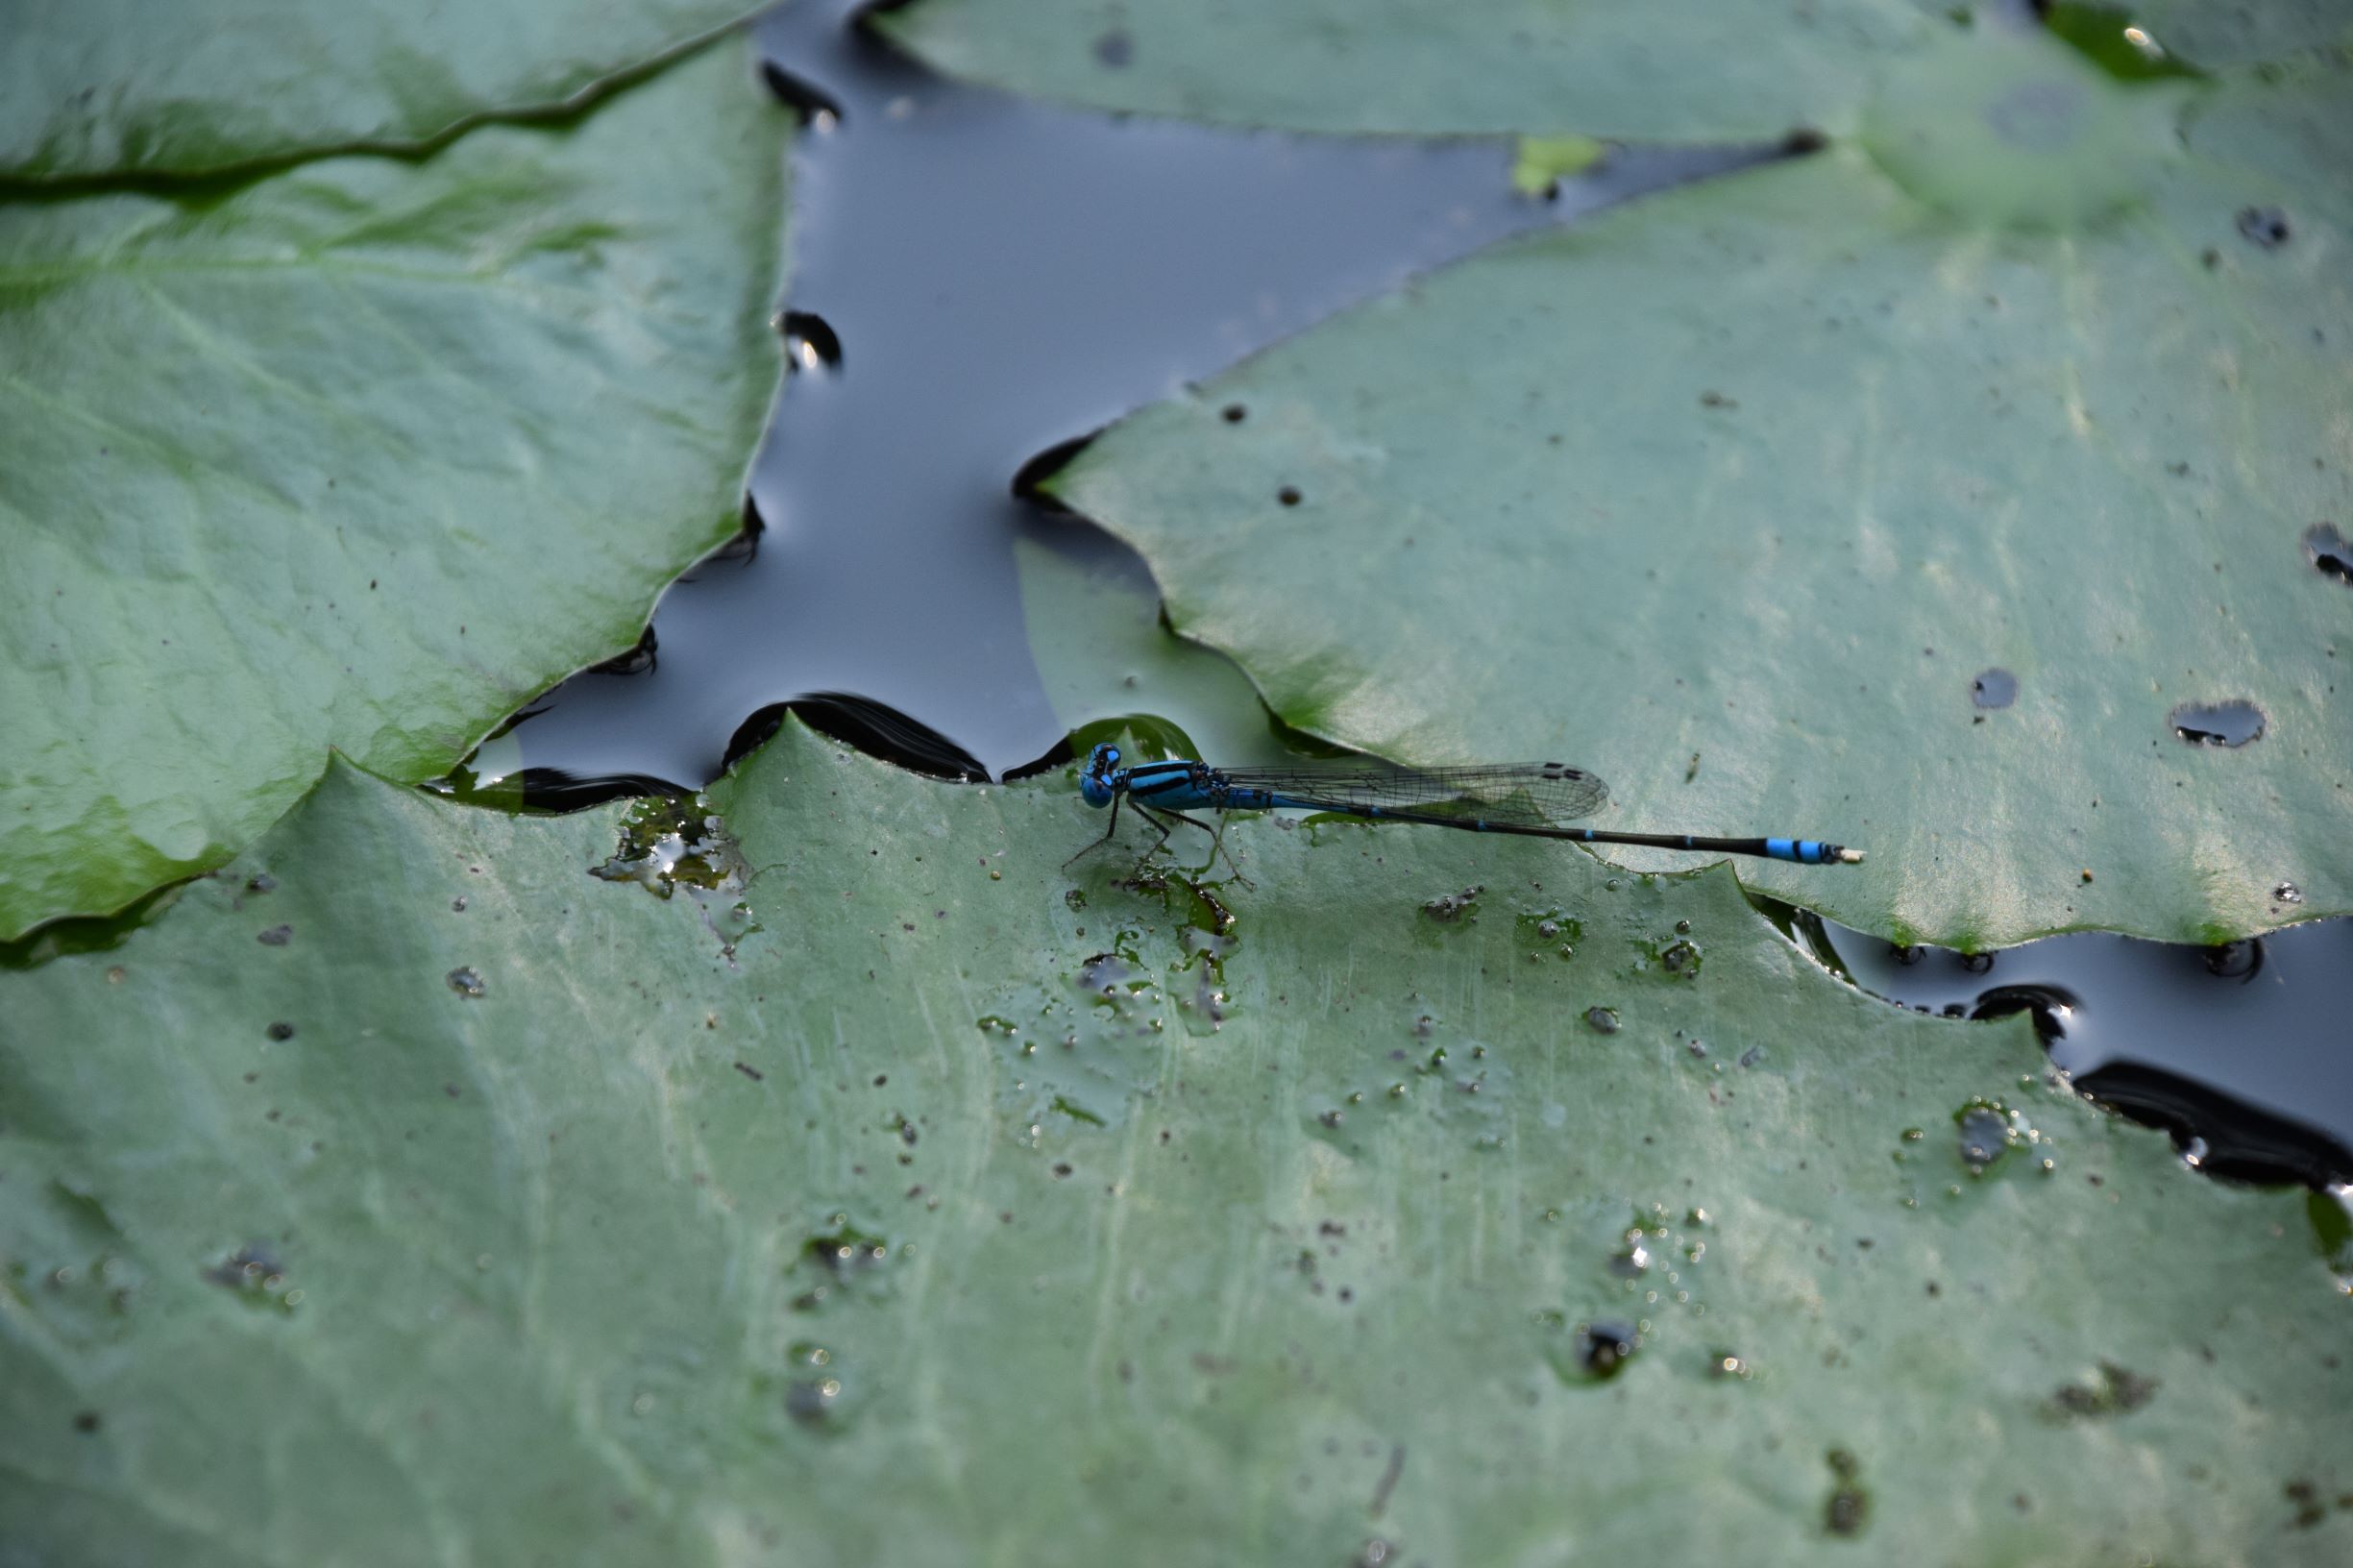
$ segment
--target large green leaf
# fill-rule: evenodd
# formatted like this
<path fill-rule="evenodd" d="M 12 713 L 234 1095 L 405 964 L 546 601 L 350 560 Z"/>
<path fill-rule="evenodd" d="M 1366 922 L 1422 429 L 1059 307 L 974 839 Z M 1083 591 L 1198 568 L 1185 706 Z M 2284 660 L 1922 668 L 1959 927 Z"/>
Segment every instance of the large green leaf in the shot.
<path fill-rule="evenodd" d="M 568 130 L 485 127 L 421 163 L 360 156 L 300 165 L 220 196 L 100 195 L 0 204 L 0 939 L 61 914 L 109 912 L 162 881 L 219 865 L 318 778 L 331 745 L 395 777 L 431 777 L 534 690 L 633 641 L 658 586 L 735 525 L 741 477 L 775 377 L 763 325 L 777 265 L 783 121 L 732 47 L 716 49 L 627 92 Z"/>
<path fill-rule="evenodd" d="M 0 176 L 42 180 L 135 173 L 189 174 L 345 148 L 415 148 L 487 113 L 548 110 L 578 103 L 647 61 L 712 32 L 749 11 L 740 0 L 474 0 L 462 6 L 362 6 L 329 0 L 212 0 L 206 4 L 158 5 L 149 0 L 0 0 Z"/>
<path fill-rule="evenodd" d="M 1640 139 L 1773 138 L 1800 124 L 1845 125 L 1858 82 L 1874 61 L 1919 47 L 1934 35 L 1928 11 L 1914 0 L 1831 0 L 1761 8 L 1750 0 L 1656 0 L 1637 7 L 1599 0 L 1209 0 L 1179 6 L 1136 6 L 1113 0 L 929 0 L 879 18 L 895 37 L 944 70 L 1035 94 L 1122 110 L 1323 132 L 1438 134 L 1562 130 Z"/>
<path fill-rule="evenodd" d="M 1425 761 L 1560 756 L 1597 769 L 1617 787 L 1609 826 L 1815 835 L 1869 848 L 1871 863 L 1848 874 L 1772 866 L 1756 873 L 1775 893 L 1888 936 L 1977 947 L 2081 926 L 2208 942 L 2353 907 L 2353 595 L 2313 566 L 2306 535 L 2353 512 L 2353 72 L 2316 67 L 2196 90 L 2120 86 L 2028 35 L 1959 43 L 1889 81 L 1858 146 L 1648 200 L 1564 233 L 1491 253 L 1250 363 L 1193 399 L 1151 409 L 1092 447 L 1058 488 L 1151 559 L 1176 628 L 1236 654 L 1283 719 L 1338 740 Z M 2262 710 L 2263 738 L 2232 749 L 2177 739 L 2176 706 L 2243 700 Z M 2014 705 L 1979 710 L 1973 682 L 1994 668 L 2017 678 Z"/>
<path fill-rule="evenodd" d="M 1841 1532 L 1875 1561 L 2320 1563 L 2348 1553 L 2345 1306 L 2296 1195 L 2224 1188 L 2185 1170 L 2161 1136 L 2102 1116 L 2051 1081 L 2024 1019 L 1971 1026 L 1894 1011 L 1832 981 L 1757 919 L 1728 874 L 1617 879 L 1577 849 L 1449 834 L 1244 821 L 1226 836 L 1249 884 L 1142 887 L 1113 853 L 1057 869 L 1097 823 L 1064 780 L 999 790 L 913 780 L 789 727 L 716 794 L 752 868 L 748 932 L 707 849 L 685 882 L 603 880 L 615 814 L 519 821 L 393 789 L 342 765 L 248 856 L 112 952 L 66 956 L 0 985 L 0 1503 L 19 1556 L 93 1562 L 730 1561 L 769 1552 L 814 1563 L 1342 1562 L 1376 1538 L 1421 1561 L 1816 1561 Z"/>
<path fill-rule="evenodd" d="M 2239 0 L 2235 4 L 2216 5 L 2209 0 L 2141 0 L 2136 4 L 2098 5 L 2058 0 L 2041 9 L 2108 14 L 2120 23 L 2142 24 L 2136 29 L 2161 50 L 2213 68 L 2266 61 L 2353 43 L 2353 12 L 2340 0 Z"/>
<path fill-rule="evenodd" d="M 925 0 L 879 19 L 898 39 L 944 70 L 1022 91 L 1118 110 L 1315 131 L 1426 134 L 1577 132 L 1636 139 L 1729 139 L 1776 136 L 1797 125 L 1851 130 L 1877 70 L 1932 45 L 1948 13 L 1985 11 L 1989 28 L 2024 8 L 2010 0 L 1971 8 L 1928 0 L 1657 0 L 1635 6 L 1609 0 L 1198 0 L 1183 5 L 1140 6 L 1115 0 Z M 2219 67 L 2353 42 L 2353 13 L 2339 0 L 2259 0 L 2218 7 L 2208 0 L 2150 0 L 2129 9 L 2061 3 L 2071 32 L 2086 36 L 2140 24 L 2126 49 Z"/>

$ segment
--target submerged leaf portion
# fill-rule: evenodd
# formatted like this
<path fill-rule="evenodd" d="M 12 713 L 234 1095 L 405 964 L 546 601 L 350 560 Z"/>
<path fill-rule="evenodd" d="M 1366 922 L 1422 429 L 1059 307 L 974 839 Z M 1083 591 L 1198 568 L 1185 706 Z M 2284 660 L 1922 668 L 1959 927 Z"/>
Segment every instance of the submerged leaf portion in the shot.
<path fill-rule="evenodd" d="M 1606 827 L 1817 835 L 1872 851 L 1852 874 L 1759 868 L 1775 894 L 1895 939 L 1980 948 L 2079 926 L 2207 943 L 2353 908 L 2353 622 L 2308 542 L 2316 520 L 2352 516 L 2353 204 L 2336 171 L 2353 165 L 2353 73 L 2316 65 L 2212 87 L 2118 85 L 2042 37 L 1958 40 L 1887 82 L 1858 146 L 1647 200 L 1568 233 L 1489 254 L 1259 358 L 1195 399 L 1151 409 L 1090 447 L 1058 488 L 1150 558 L 1176 628 L 1235 654 L 1286 722 L 1412 763 L 1555 754 L 1606 773 L 1622 804 Z M 2168 716 L 2185 702 L 2258 712 L 2260 740 L 2230 749 L 2191 747 Z M 1986 672 L 2008 677 L 2006 704 L 1983 701 Z M 1253 409 L 1244 427 L 1215 417 L 1234 399 Z"/>
<path fill-rule="evenodd" d="M 932 784 L 847 756 L 791 724 L 708 801 L 743 852 L 757 928 L 723 945 L 699 906 L 590 874 L 637 844 L 617 811 L 528 821 L 450 806 L 340 766 L 244 859 L 119 946 L 0 980 L 0 1502 L 16 1542 L 42 1554 L 207 1563 L 270 1558 L 719 1563 L 780 1542 L 810 1561 L 1102 1563 L 1140 1539 L 1167 1561 L 1347 1562 L 1374 1542 L 1409 1559 L 1819 1562 L 1826 1535 L 1858 1536 L 1884 1560 L 2236 1560 L 2342 1561 L 2353 1516 L 2283 1499 L 2283 1476 L 2323 1500 L 2342 1492 L 2343 1303 L 2296 1196 L 2223 1187 L 2186 1171 L 2160 1136 L 2100 1115 L 2049 1080 L 2026 1020 L 1963 1025 L 1887 1009 L 1824 975 L 1756 919 L 1728 874 L 1614 878 L 1580 850 L 1457 834 L 1244 820 L 1225 839 L 1251 883 L 1127 882 L 1119 852 L 1057 870 L 1098 822 L 1065 781 L 1008 789 Z M 2153 1510 L 2136 1479 L 2194 1467 L 2197 1507 Z"/>
<path fill-rule="evenodd" d="M 0 52 L 0 177 L 37 180 L 206 172 L 355 147 L 413 149 L 486 114 L 557 109 L 583 99 L 622 74 L 747 14 L 743 0 L 471 0 L 461 7 L 355 6 L 332 0 L 208 0 L 207 5 L 158 7 L 141 0 L 10 0 L 4 21 L 9 46 Z"/>
<path fill-rule="evenodd" d="M 303 165 L 203 200 L 121 193 L 0 204 L 0 939 L 60 915 L 109 913 L 159 883 L 218 865 L 301 796 L 335 746 L 378 772 L 410 780 L 434 776 L 524 698 L 632 640 L 658 587 L 735 526 L 741 477 L 775 377 L 763 328 L 776 259 L 784 117 L 748 80 L 740 49 L 721 47 L 632 89 L 570 130 L 483 128 L 423 162 L 353 157 Z"/>

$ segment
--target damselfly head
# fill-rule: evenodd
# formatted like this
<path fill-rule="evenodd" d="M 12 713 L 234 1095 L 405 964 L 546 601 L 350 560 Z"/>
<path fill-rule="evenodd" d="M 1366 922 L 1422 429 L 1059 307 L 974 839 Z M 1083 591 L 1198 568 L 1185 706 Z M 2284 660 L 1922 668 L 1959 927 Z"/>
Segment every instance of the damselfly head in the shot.
<path fill-rule="evenodd" d="M 1115 794 L 1113 776 L 1120 758 L 1120 750 L 1109 744 L 1098 744 L 1091 750 L 1080 783 L 1082 797 L 1091 806 L 1101 807 L 1110 804 Z"/>

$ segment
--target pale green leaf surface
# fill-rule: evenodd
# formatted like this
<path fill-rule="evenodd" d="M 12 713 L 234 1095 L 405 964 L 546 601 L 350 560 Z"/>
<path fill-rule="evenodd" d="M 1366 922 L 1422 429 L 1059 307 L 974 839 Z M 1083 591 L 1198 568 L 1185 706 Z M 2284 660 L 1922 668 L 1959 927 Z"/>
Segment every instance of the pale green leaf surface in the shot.
<path fill-rule="evenodd" d="M 1954 6 L 1912 0 L 1658 0 L 1635 6 L 1609 0 L 1192 0 L 1185 5 L 1135 6 L 1123 0 L 928 0 L 876 18 L 891 35 L 944 70 L 1022 92 L 1118 110 L 1319 132 L 1424 134 L 1574 132 L 1630 139 L 1704 140 L 1772 138 L 1797 126 L 1850 132 L 1878 72 L 1934 43 Z M 2138 23 L 2146 47 L 2203 68 L 2230 67 L 2353 42 L 2353 11 L 2338 0 L 2154 0 L 2134 8 L 2077 7 L 2090 29 Z M 1978 26 L 1998 30 L 2014 4 L 1997 0 Z"/>
<path fill-rule="evenodd" d="M 1111 854 L 1057 870 L 1096 822 L 1064 780 L 1007 789 L 935 785 L 847 756 L 792 724 L 714 796 L 741 838 L 758 924 L 724 957 L 709 905 L 584 875 L 611 850 L 615 813 L 525 821 L 450 806 L 340 766 L 247 856 L 123 944 L 0 981 L 0 1495 L 17 1559 L 216 1562 L 1342 1563 L 1378 1537 L 1409 1561 L 1817 1563 L 1837 1550 L 1873 1561 L 2316 1563 L 2353 1552 L 2353 1513 L 2298 1523 L 2288 1483 L 2345 1491 L 2346 1302 L 2316 1249 L 2301 1196 L 2227 1188 L 2185 1170 L 2160 1135 L 2102 1116 L 2051 1081 L 2024 1018 L 1965 1025 L 1887 1009 L 1822 973 L 1755 918 L 1729 875 L 1621 880 L 1567 846 L 1330 824 L 1236 823 L 1225 938 L 1184 886 L 1133 891 Z M 1952 1116 L 1973 1095 L 2007 1102 L 2020 1141 L 1973 1177 Z M 1638 1321 L 1643 1345 L 1612 1382 L 1584 1380 L 1575 1325 Z M 1485 890 L 1451 921 L 1418 906 L 1470 884 Z"/>
<path fill-rule="evenodd" d="M 940 69 L 1021 92 L 1117 110 L 1320 132 L 1433 134 L 1568 132 L 1633 139 L 1771 139 L 1801 124 L 1845 129 L 1871 68 L 1928 42 L 1936 30 L 1927 8 L 1912 0 L 1656 0 L 1638 6 L 1608 0 L 1198 0 L 1175 6 L 1135 6 L 1116 0 L 932 0 L 876 18 L 889 33 Z"/>
<path fill-rule="evenodd" d="M 2320 68 L 2211 89 L 2117 86 L 2055 46 L 2022 37 L 1965 47 L 1892 80 L 1858 146 L 1646 200 L 1559 234 L 1492 252 L 1253 360 L 1192 399 L 1149 409 L 1089 449 L 1057 488 L 1151 560 L 1176 629 L 1235 654 L 1286 722 L 1413 762 L 1559 758 L 1599 771 L 1616 791 L 1603 827 L 1823 837 L 1870 851 L 1860 869 L 1756 868 L 1773 893 L 1895 939 L 1984 947 L 2080 926 L 2206 943 L 2353 908 L 2353 593 L 2310 566 L 2305 530 L 2353 512 L 2353 77 Z M 2262 709 L 2264 737 L 2234 750 L 2185 746 L 2169 721 L 2176 704 L 2242 699 Z M 2015 706 L 1979 713 L 1972 680 L 1993 667 L 2018 676 Z M 2241 231 L 2244 209 L 2281 208 L 2292 237 L 2268 250 Z"/>
<path fill-rule="evenodd" d="M 0 176 L 44 181 L 123 174 L 191 174 L 353 147 L 415 148 L 488 113 L 554 110 L 591 96 L 620 75 L 747 14 L 743 0 L 474 0 L 462 5 L 353 5 L 331 0 L 208 0 L 208 4 L 157 5 L 148 0 L 0 0 Z"/>
<path fill-rule="evenodd" d="M 764 326 L 777 263 L 786 116 L 750 81 L 741 47 L 718 47 L 631 89 L 569 130 L 481 128 L 422 163 L 358 156 L 306 164 L 204 200 L 116 194 L 0 204 L 0 940 L 59 915 L 110 912 L 157 884 L 220 864 L 284 810 L 320 775 L 331 744 L 383 773 L 415 780 L 440 772 L 514 705 L 576 668 L 628 647 L 660 585 L 735 526 L 742 475 L 776 375 Z"/>
<path fill-rule="evenodd" d="M 2220 68 L 2286 59 L 2305 52 L 2353 44 L 2353 11 L 2341 0 L 2240 0 L 2218 5 L 2210 0 L 2141 0 L 2137 3 L 2109 8 L 2117 17 L 2138 24 L 2163 50 L 2206 67 Z"/>

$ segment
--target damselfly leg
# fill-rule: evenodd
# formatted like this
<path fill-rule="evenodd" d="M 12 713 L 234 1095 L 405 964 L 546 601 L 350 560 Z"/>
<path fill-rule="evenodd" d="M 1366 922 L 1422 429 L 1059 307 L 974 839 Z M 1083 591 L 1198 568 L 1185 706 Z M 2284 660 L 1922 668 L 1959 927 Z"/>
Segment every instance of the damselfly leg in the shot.
<path fill-rule="evenodd" d="M 1112 802 L 1112 810 L 1110 821 L 1106 834 L 1097 840 L 1091 843 L 1064 862 L 1061 868 L 1066 870 L 1074 863 L 1109 844 L 1115 835 L 1121 797 L 1115 796 Z"/>
<path fill-rule="evenodd" d="M 1222 850 L 1223 815 L 1215 826 L 1181 812 L 1163 807 L 1150 807 L 1138 800 L 1136 808 L 1161 828 L 1159 837 L 1138 861 L 1137 870 L 1140 876 L 1144 866 L 1164 845 L 1178 822 L 1189 824 L 1211 835 L 1211 856 L 1202 867 L 1192 870 L 1197 874 L 1212 870 L 1222 853 L 1230 871 L 1244 887 L 1255 888 L 1255 884 L 1241 872 L 1230 855 Z"/>

